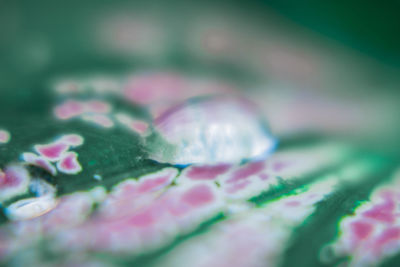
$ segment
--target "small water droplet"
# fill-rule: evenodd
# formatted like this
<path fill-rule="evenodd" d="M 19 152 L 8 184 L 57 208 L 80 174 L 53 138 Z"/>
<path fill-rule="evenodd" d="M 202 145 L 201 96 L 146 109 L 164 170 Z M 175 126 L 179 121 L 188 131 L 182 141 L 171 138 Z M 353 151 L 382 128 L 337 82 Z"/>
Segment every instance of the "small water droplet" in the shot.
<path fill-rule="evenodd" d="M 50 211 L 56 207 L 57 203 L 56 194 L 56 190 L 54 186 L 39 178 L 34 178 L 29 185 L 29 192 L 36 197 L 31 197 L 22 199 L 14 202 L 5 208 L 5 213 L 10 220 L 25 220 L 34 218 L 42 215 Z"/>
<path fill-rule="evenodd" d="M 6 214 L 9 219 L 14 220 L 22 220 L 31 219 L 39 216 L 51 210 L 56 206 L 57 202 L 55 198 L 50 196 L 44 196 L 42 197 L 27 198 L 15 202 L 6 208 Z"/>
<path fill-rule="evenodd" d="M 94 174 L 93 177 L 95 180 L 100 181 L 102 180 L 102 176 L 98 174 Z"/>
<path fill-rule="evenodd" d="M 149 148 L 152 158 L 160 162 L 165 162 L 177 165 L 201 164 L 239 163 L 245 160 L 263 159 L 275 149 L 277 142 L 272 136 L 260 114 L 253 104 L 246 100 L 240 98 L 224 97 L 218 97 L 196 98 L 169 109 L 156 119 L 154 123 L 155 128 L 160 135 L 160 139 L 149 143 Z"/>

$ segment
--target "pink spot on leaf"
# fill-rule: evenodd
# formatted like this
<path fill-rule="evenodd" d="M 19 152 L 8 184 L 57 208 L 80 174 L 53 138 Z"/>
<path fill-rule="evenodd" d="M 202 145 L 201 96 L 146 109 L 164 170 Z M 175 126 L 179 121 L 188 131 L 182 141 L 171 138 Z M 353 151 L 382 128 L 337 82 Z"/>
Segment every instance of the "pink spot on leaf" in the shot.
<path fill-rule="evenodd" d="M 23 153 L 22 156 L 23 160 L 30 164 L 40 167 L 47 171 L 53 175 L 55 175 L 57 174 L 57 170 L 56 169 L 45 157 L 39 156 L 33 153 Z"/>
<path fill-rule="evenodd" d="M 47 159 L 51 161 L 56 161 L 60 159 L 63 154 L 64 153 L 69 149 L 69 145 L 65 143 L 61 142 L 54 142 L 56 143 L 52 143 L 44 145 L 35 145 L 34 147 L 37 152 L 41 155 Z"/>
<path fill-rule="evenodd" d="M 97 100 L 91 100 L 86 102 L 85 101 L 84 106 L 85 112 L 94 113 L 108 113 L 111 111 L 111 107 L 109 103 L 103 101 Z"/>
<path fill-rule="evenodd" d="M 30 179 L 29 175 L 25 168 L 17 165 L 9 166 L 3 172 L 0 168 L 0 200 L 5 200 L 15 196 L 24 192 L 27 190 Z"/>
<path fill-rule="evenodd" d="M 4 144 L 9 142 L 10 138 L 10 133 L 8 131 L 1 129 L 0 130 L 0 144 Z"/>
<path fill-rule="evenodd" d="M 174 74 L 164 73 L 156 73 L 154 74 L 146 74 L 139 76 L 133 77 L 126 86 L 124 90 L 124 94 L 127 99 L 133 102 L 141 104 L 149 104 L 154 103 L 160 101 L 169 101 L 173 100 L 180 95 L 183 91 L 185 87 L 185 82 L 183 78 L 179 76 Z"/>
<path fill-rule="evenodd" d="M 292 207 L 296 207 L 301 205 L 301 202 L 300 201 L 292 200 L 293 201 L 289 201 L 284 204 L 287 206 Z"/>
<path fill-rule="evenodd" d="M 227 187 L 226 192 L 232 194 L 237 192 L 247 187 L 250 183 L 250 181 L 246 180 L 242 181 L 240 181 L 233 184 Z"/>
<path fill-rule="evenodd" d="M 123 113 L 119 113 L 115 115 L 115 116 L 118 121 L 131 130 L 140 134 L 140 135 L 144 135 L 148 129 L 149 126 L 147 122 L 141 120 L 135 119 L 131 116 L 129 114 Z"/>
<path fill-rule="evenodd" d="M 148 128 L 148 124 L 146 122 L 138 120 L 136 120 L 132 122 L 132 129 L 133 129 L 140 134 L 144 134 L 147 130 Z"/>
<path fill-rule="evenodd" d="M 186 174 L 190 179 L 197 180 L 213 180 L 217 178 L 218 176 L 227 172 L 230 167 L 229 165 L 219 165 L 215 166 L 195 166 L 189 167 Z"/>
<path fill-rule="evenodd" d="M 261 161 L 259 162 L 250 163 L 240 168 L 233 173 L 231 178 L 228 181 L 227 179 L 227 183 L 231 183 L 239 181 L 247 178 L 258 173 L 264 169 L 264 162 Z"/>
<path fill-rule="evenodd" d="M 395 208 L 395 204 L 393 200 L 391 199 L 385 199 L 384 203 L 375 206 L 363 213 L 363 216 L 369 218 L 388 223 L 393 223 L 395 219 L 395 214 L 394 216 L 393 212 Z"/>
<path fill-rule="evenodd" d="M 400 227 L 390 227 L 386 229 L 385 229 L 383 233 L 378 237 L 375 243 L 375 250 L 383 250 L 383 246 L 391 242 L 396 241 L 400 238 Z"/>
<path fill-rule="evenodd" d="M 291 164 L 289 162 L 285 162 L 279 161 L 274 163 L 273 162 L 272 169 L 272 170 L 278 172 L 284 169 Z"/>
<path fill-rule="evenodd" d="M 146 180 L 139 185 L 138 187 L 138 191 L 139 193 L 143 193 L 151 191 L 155 191 L 161 188 L 170 183 L 170 178 L 167 176 L 163 176 L 165 177 L 159 177 L 154 179 L 150 179 Z"/>
<path fill-rule="evenodd" d="M 23 175 L 16 169 L 11 167 L 12 168 L 6 168 L 5 172 L 1 172 L 0 179 L 0 188 L 8 187 L 12 187 L 17 186 L 25 179 Z"/>
<path fill-rule="evenodd" d="M 209 186 L 205 185 L 199 185 L 192 188 L 186 192 L 182 195 L 182 201 L 189 204 L 193 206 L 201 206 L 210 202 L 214 200 L 214 196 L 212 191 Z"/>
<path fill-rule="evenodd" d="M 211 188 L 207 185 L 202 184 L 183 190 L 177 187 L 172 188 L 159 197 L 153 198 L 145 198 L 146 201 L 139 206 L 135 205 L 141 197 L 150 191 L 143 192 L 143 194 L 121 198 L 120 194 L 125 195 L 126 191 L 136 192 L 135 186 L 137 181 L 131 180 L 117 186 L 103 205 L 107 203 L 106 208 L 100 207 L 99 212 L 85 223 L 74 229 L 73 236 L 70 232 L 64 236 L 67 238 L 73 237 L 72 242 L 73 245 L 91 249 L 114 250 L 117 243 L 119 249 L 129 251 L 136 247 L 138 249 L 149 246 L 158 245 L 160 240 L 167 241 L 172 240 L 176 237 L 177 231 L 181 231 L 187 227 L 195 226 L 202 222 L 205 217 L 214 214 L 215 210 L 210 211 L 205 208 L 209 205 L 215 203 L 215 197 Z M 163 180 L 164 177 L 158 177 L 154 180 Z M 117 207 L 117 212 L 109 212 Z M 131 188 L 128 190 L 121 190 L 122 185 L 124 189 Z M 176 175 L 176 170 L 170 173 Z M 154 194 L 146 194 L 149 196 L 154 196 Z M 152 183 L 142 183 L 147 185 Z M 181 230 L 180 227 L 186 227 Z M 139 180 L 143 180 L 143 176 Z"/>
<path fill-rule="evenodd" d="M 73 100 L 68 100 L 63 103 L 54 109 L 54 113 L 57 118 L 65 120 L 69 119 L 83 115 L 92 114 L 100 114 L 107 113 L 111 111 L 111 107 L 109 103 L 98 100 L 81 101 Z"/>
<path fill-rule="evenodd" d="M 69 119 L 80 115 L 84 112 L 84 105 L 79 101 L 71 100 L 67 100 L 62 104 L 58 106 L 54 109 L 54 113 L 57 118 L 65 120 L 65 119 Z"/>
<path fill-rule="evenodd" d="M 69 134 L 67 135 L 63 135 L 60 139 L 60 141 L 67 144 L 71 146 L 79 146 L 83 144 L 84 140 L 82 136 L 75 134 Z"/>
<path fill-rule="evenodd" d="M 112 120 L 106 115 L 100 114 L 84 114 L 86 115 L 82 115 L 82 119 L 86 121 L 92 122 L 96 124 L 105 128 L 110 128 L 114 126 L 114 124 Z"/>
<path fill-rule="evenodd" d="M 267 174 L 263 173 L 262 172 L 259 176 L 261 180 L 266 180 L 270 178 L 271 177 Z"/>
<path fill-rule="evenodd" d="M 74 174 L 79 173 L 82 169 L 82 168 L 79 162 L 78 163 L 77 153 L 73 152 L 66 152 L 57 164 L 57 167 L 59 171 L 67 174 Z"/>
<path fill-rule="evenodd" d="M 155 219 L 152 213 L 151 212 L 146 210 L 146 211 L 139 213 L 129 218 L 129 224 L 134 226 L 143 227 L 147 227 L 155 222 Z"/>
<path fill-rule="evenodd" d="M 353 233 L 357 240 L 357 241 L 360 240 L 365 239 L 369 236 L 373 229 L 373 226 L 369 223 L 360 221 L 356 221 L 351 224 L 351 228 Z"/>

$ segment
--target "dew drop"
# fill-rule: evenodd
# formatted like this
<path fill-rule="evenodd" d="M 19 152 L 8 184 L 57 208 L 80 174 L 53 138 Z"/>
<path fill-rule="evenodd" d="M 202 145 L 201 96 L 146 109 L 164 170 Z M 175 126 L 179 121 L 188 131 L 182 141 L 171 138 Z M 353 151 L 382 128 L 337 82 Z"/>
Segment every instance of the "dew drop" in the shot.
<path fill-rule="evenodd" d="M 102 176 L 98 174 L 94 174 L 93 177 L 95 180 L 100 181 L 102 180 Z"/>
<path fill-rule="evenodd" d="M 14 202 L 5 208 L 5 213 L 9 219 L 14 221 L 31 219 L 42 215 L 50 211 L 56 207 L 58 201 L 55 196 L 56 190 L 54 186 L 39 178 L 34 178 L 31 182 L 29 186 L 29 190 L 31 194 L 36 196 L 22 199 Z"/>
<path fill-rule="evenodd" d="M 275 149 L 277 141 L 270 133 L 266 124 L 255 106 L 250 102 L 241 98 L 225 97 L 219 96 L 217 97 L 195 98 L 169 109 L 155 119 L 154 126 L 159 135 L 159 140 L 149 142 L 149 148 L 152 159 L 176 165 L 203 164 L 239 163 L 245 160 L 252 160 L 261 159 L 267 156 Z"/>
<path fill-rule="evenodd" d="M 29 198 L 23 199 L 16 202 L 7 207 L 6 212 L 7 217 L 11 220 L 25 220 L 34 218 L 46 213 L 51 210 L 56 206 L 57 202 L 55 198 L 50 196 L 39 197 Z"/>

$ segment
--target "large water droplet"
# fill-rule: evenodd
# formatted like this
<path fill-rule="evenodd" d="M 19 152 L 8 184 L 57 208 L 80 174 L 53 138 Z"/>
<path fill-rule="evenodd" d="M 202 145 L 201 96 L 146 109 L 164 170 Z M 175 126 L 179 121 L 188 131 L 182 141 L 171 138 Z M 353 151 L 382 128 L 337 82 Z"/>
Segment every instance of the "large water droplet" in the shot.
<path fill-rule="evenodd" d="M 153 125 L 164 141 L 158 142 L 152 140 L 150 149 L 152 158 L 160 162 L 165 162 L 177 165 L 200 164 L 239 163 L 246 160 L 263 158 L 273 151 L 276 146 L 276 139 L 272 137 L 264 121 L 253 104 L 241 98 L 221 97 L 191 99 L 183 104 L 174 107 L 168 110 L 156 119 Z"/>

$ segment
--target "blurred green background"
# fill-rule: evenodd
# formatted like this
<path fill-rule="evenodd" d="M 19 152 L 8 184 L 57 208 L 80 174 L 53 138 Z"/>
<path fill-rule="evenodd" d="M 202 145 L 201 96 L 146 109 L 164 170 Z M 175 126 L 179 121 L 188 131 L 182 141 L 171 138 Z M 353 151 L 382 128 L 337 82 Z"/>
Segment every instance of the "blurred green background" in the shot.
<path fill-rule="evenodd" d="M 351 139 L 389 153 L 398 153 L 399 119 L 400 52 L 399 1 L 387 1 L 383 3 L 375 1 L 260 1 L 88 1 L 16 1 L 2 0 L 0 7 L 0 116 L 22 116 L 26 113 L 48 110 L 49 97 L 47 90 L 49 80 L 60 75 L 80 74 L 93 71 L 108 73 L 117 73 L 166 68 L 181 71 L 222 77 L 233 81 L 243 88 L 262 88 L 267 96 L 282 95 L 275 102 L 295 101 L 302 108 L 311 107 L 304 117 L 318 109 L 330 111 L 318 118 L 309 118 L 306 128 L 311 125 L 318 131 L 327 126 L 319 121 L 344 120 L 346 125 L 358 125 L 346 128 L 341 122 L 322 132 Z M 273 126 L 285 114 L 284 105 L 275 104 L 273 114 L 269 111 Z M 208 47 L 197 46 L 203 32 L 216 29 Z M 292 128 L 276 124 L 277 132 L 286 134 Z M 346 118 L 346 108 L 357 115 Z M 261 59 L 265 51 L 267 55 L 266 64 Z M 128 29 L 132 25 L 140 30 Z M 120 30 L 122 35 L 113 35 Z"/>

